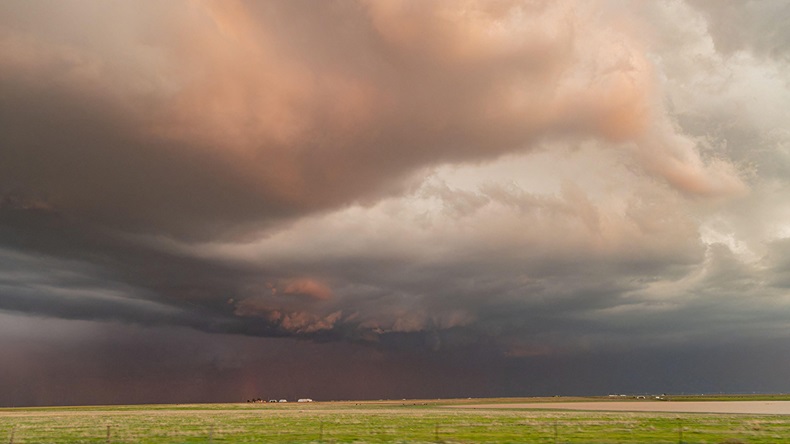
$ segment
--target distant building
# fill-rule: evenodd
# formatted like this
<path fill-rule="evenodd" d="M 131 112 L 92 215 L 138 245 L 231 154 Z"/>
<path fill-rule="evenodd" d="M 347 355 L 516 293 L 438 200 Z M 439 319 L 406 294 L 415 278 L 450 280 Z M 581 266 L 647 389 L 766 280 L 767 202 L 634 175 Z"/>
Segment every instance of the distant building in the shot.
<path fill-rule="evenodd" d="M 301 403 L 304 402 L 313 402 L 313 400 L 309 398 L 301 398 L 296 401 Z"/>

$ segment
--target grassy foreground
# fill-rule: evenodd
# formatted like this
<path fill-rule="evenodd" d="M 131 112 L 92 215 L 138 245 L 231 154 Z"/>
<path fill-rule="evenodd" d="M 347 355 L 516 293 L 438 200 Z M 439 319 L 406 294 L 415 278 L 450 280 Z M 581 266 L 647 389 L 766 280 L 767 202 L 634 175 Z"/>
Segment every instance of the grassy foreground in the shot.
<path fill-rule="evenodd" d="M 508 443 L 524 442 L 545 443 L 773 443 L 790 442 L 790 416 L 750 415 L 587 412 L 511 409 L 464 409 L 456 406 L 467 404 L 530 401 L 537 400 L 475 400 L 301 403 L 277 404 L 221 404 L 26 408 L 0 409 L 0 443 L 249 443 L 254 442 L 303 443 Z"/>

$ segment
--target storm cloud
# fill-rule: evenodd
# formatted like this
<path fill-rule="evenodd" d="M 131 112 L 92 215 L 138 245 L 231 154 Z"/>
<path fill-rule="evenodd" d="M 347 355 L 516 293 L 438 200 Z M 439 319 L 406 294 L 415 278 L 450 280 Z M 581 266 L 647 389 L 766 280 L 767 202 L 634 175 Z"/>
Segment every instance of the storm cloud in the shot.
<path fill-rule="evenodd" d="M 393 377 L 405 362 L 454 375 L 439 395 L 467 396 L 456 388 L 487 377 L 496 380 L 472 394 L 529 394 L 527 386 L 504 383 L 523 367 L 541 376 L 542 391 L 563 391 L 549 376 L 566 363 L 590 362 L 589 380 L 606 373 L 606 360 L 623 363 L 637 356 L 688 356 L 709 353 L 724 363 L 728 347 L 750 344 L 767 358 L 787 339 L 789 312 L 790 154 L 787 4 L 783 2 L 609 2 L 455 1 L 91 2 L 10 1 L 0 7 L 0 310 L 13 332 L 40 331 L 27 348 L 8 340 L 2 346 L 29 363 L 3 372 L 7 379 L 41 366 L 41 348 L 65 341 L 70 352 L 97 361 L 89 373 L 108 381 L 103 393 L 85 399 L 22 394 L 0 403 L 62 403 L 107 401 L 122 371 L 99 369 L 110 358 L 137 368 L 122 377 L 147 381 L 146 371 L 174 379 L 184 369 L 178 363 L 160 372 L 101 351 L 103 346 L 76 333 L 59 339 L 58 331 L 106 331 L 126 354 L 147 348 L 153 331 L 169 337 L 151 357 L 184 344 L 210 344 L 194 358 L 173 356 L 205 369 L 206 381 L 227 377 L 225 363 L 244 372 L 281 352 L 295 365 L 316 354 L 343 368 L 341 354 L 360 366 L 347 380 L 385 368 L 369 386 L 326 390 L 326 396 L 366 397 L 437 394 L 416 376 Z M 742 370 L 698 386 L 749 390 L 748 371 Z M 197 384 L 166 398 L 227 399 L 217 395 L 196 396 Z M 656 378 L 673 388 L 694 391 L 695 382 Z M 779 381 L 753 390 L 788 390 Z M 614 388 L 599 380 L 587 392 Z M 299 381 L 321 377 L 305 371 Z M 222 355 L 223 343 L 236 355 Z"/>

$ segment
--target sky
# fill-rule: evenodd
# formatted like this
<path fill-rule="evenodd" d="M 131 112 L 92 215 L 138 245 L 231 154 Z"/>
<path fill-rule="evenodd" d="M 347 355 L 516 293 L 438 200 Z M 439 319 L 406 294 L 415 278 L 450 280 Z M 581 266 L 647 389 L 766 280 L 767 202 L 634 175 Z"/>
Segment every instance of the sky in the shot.
<path fill-rule="evenodd" d="M 653 393 L 790 392 L 790 99 L 790 1 L 678 1 L 424 1 L 74 1 L 10 0 L 0 2 L 0 397 L 1 406 L 123 403 L 234 402 L 255 398 L 364 399 Z"/>

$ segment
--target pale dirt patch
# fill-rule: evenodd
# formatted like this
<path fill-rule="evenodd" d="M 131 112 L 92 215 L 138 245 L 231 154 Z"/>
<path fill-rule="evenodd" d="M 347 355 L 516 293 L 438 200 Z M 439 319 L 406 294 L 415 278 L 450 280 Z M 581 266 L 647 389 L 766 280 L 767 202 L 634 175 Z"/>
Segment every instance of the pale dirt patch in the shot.
<path fill-rule="evenodd" d="M 628 401 L 624 402 L 612 401 L 594 401 L 590 402 L 556 402 L 466 405 L 450 406 L 454 408 L 477 409 L 547 409 L 570 410 L 606 411 L 645 412 L 696 413 L 766 414 L 781 415 L 790 415 L 790 401 Z"/>

